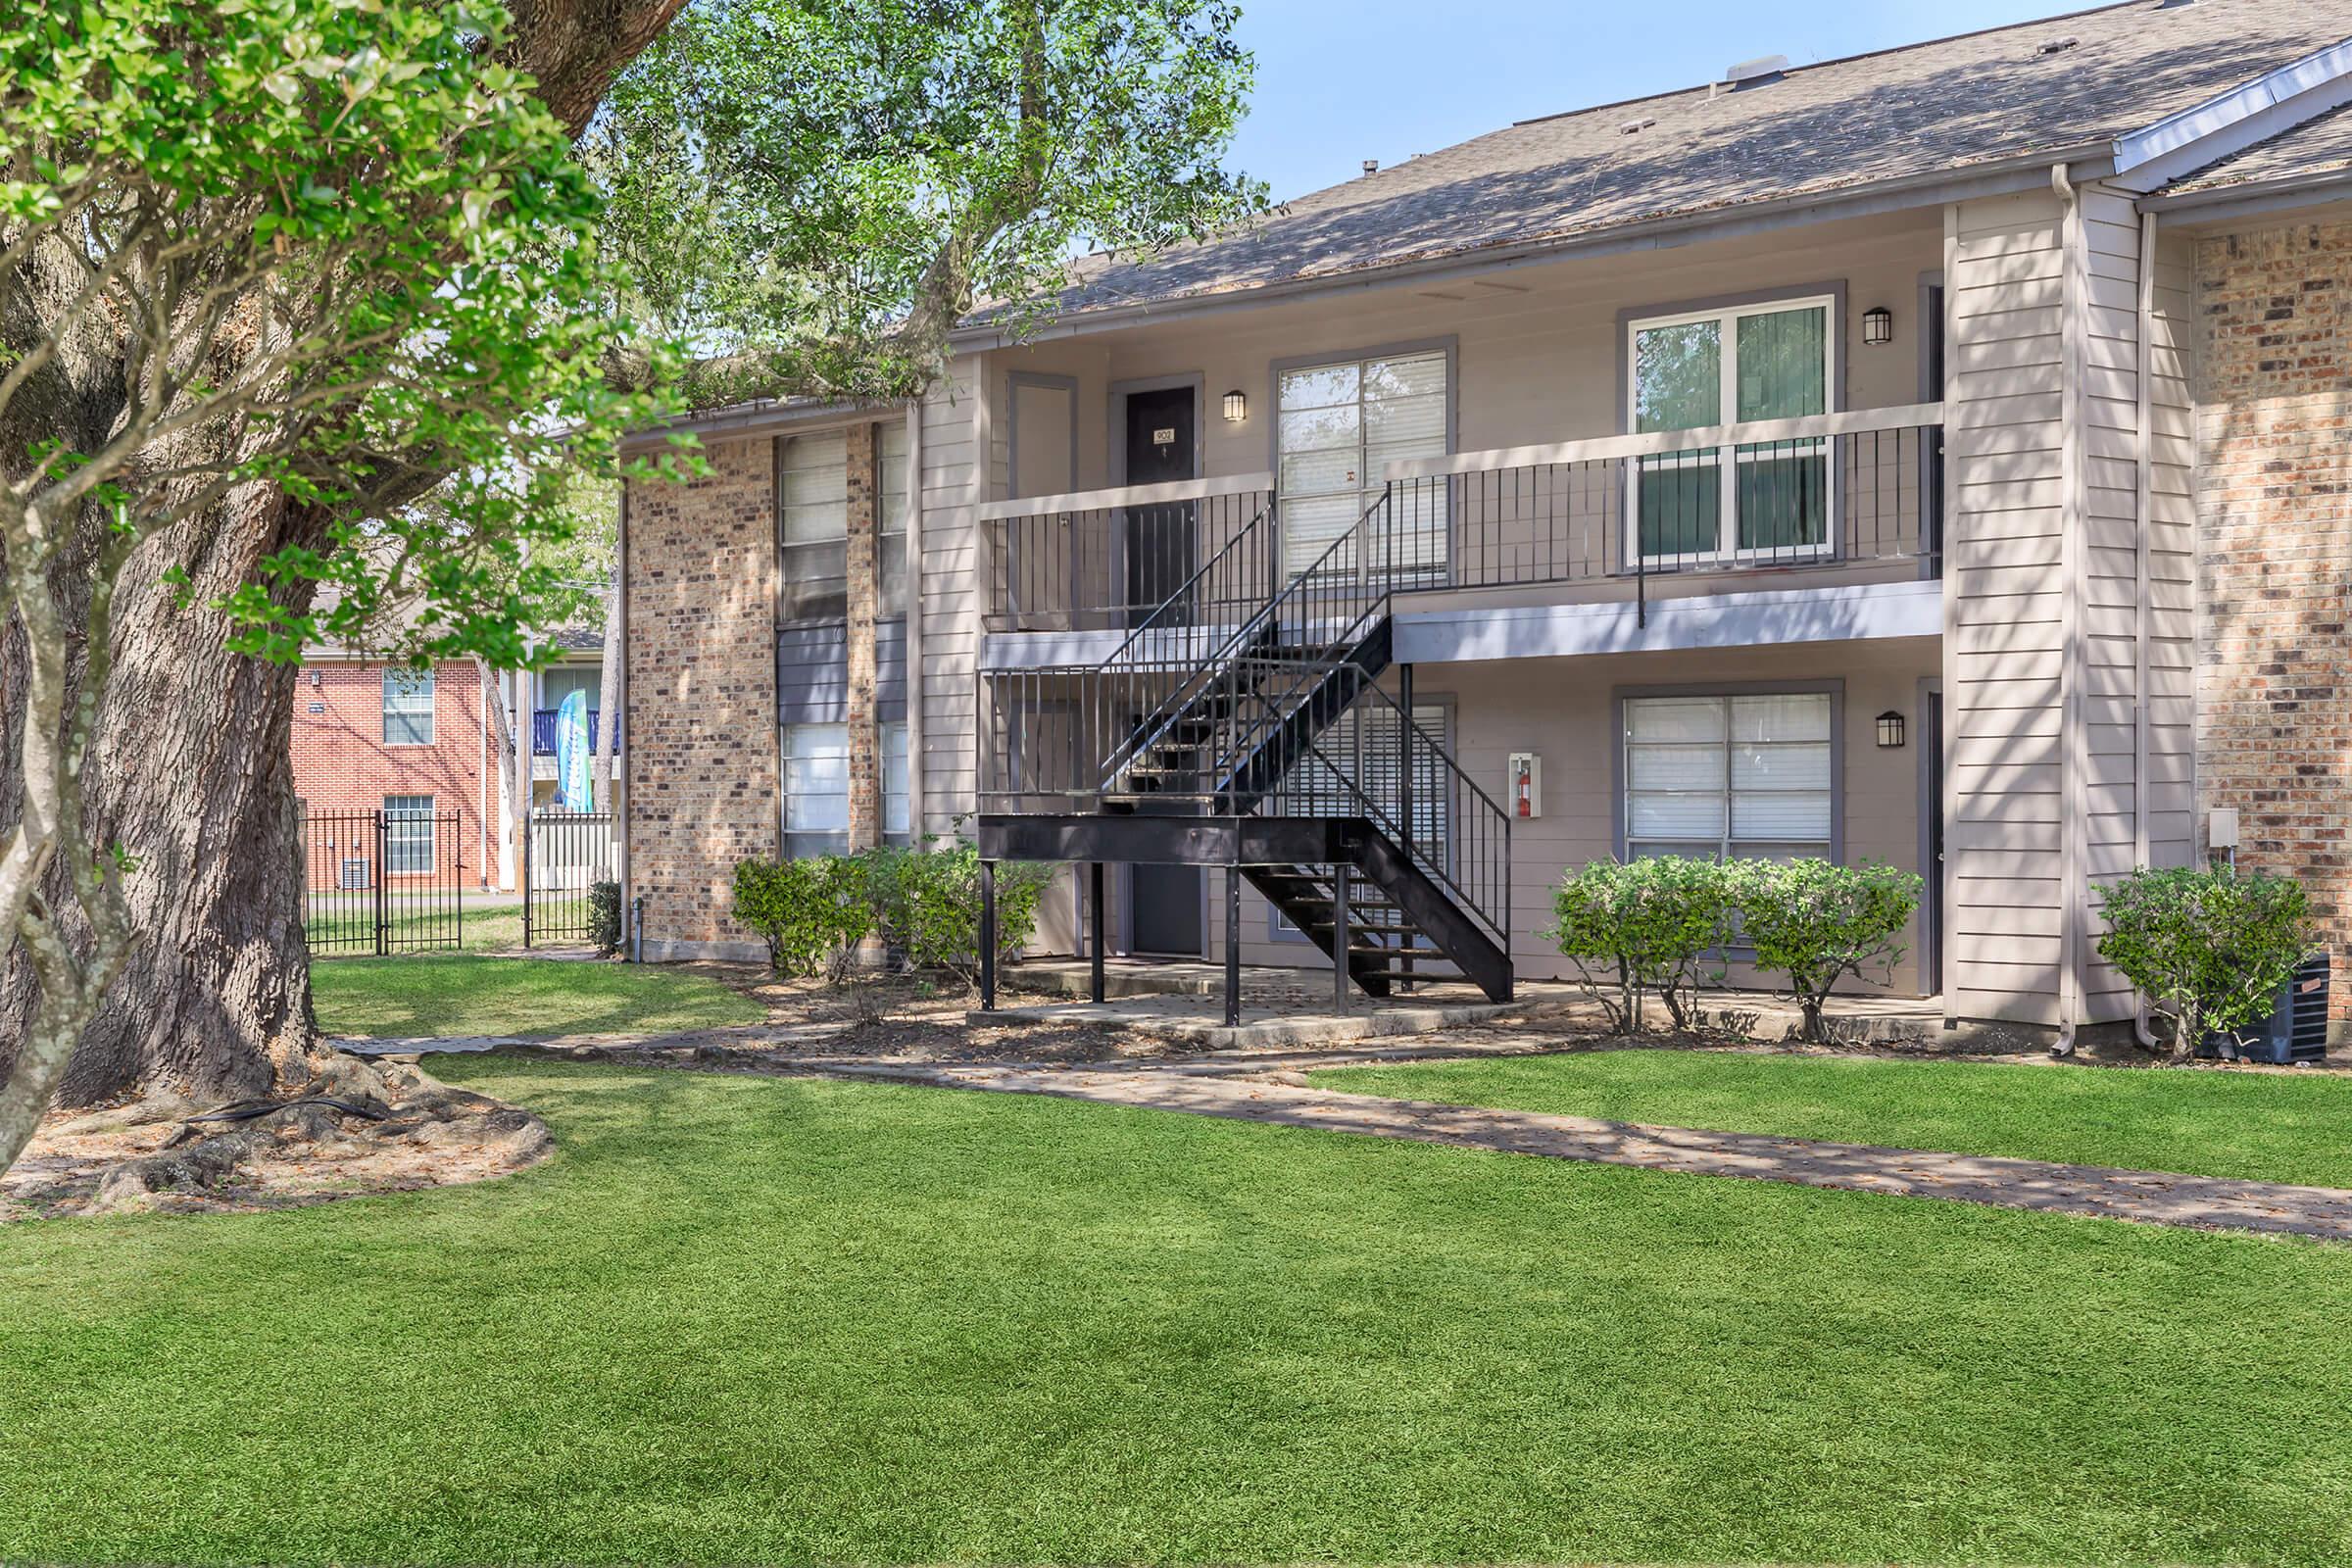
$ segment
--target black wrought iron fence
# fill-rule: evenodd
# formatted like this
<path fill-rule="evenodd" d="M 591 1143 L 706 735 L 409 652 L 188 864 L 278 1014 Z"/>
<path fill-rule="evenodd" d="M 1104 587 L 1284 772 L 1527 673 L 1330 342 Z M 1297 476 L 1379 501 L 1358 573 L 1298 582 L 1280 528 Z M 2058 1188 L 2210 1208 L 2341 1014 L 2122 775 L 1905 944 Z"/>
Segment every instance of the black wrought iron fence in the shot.
<path fill-rule="evenodd" d="M 463 926 L 464 844 L 461 815 L 455 811 L 318 811 L 300 808 L 299 848 L 305 881 L 304 925 L 306 940 L 313 955 L 375 955 L 461 947 Z"/>
<path fill-rule="evenodd" d="M 530 812 L 524 869 L 523 945 L 584 945 L 596 939 L 593 903 L 595 885 L 615 880 L 612 812 L 536 808 Z"/>

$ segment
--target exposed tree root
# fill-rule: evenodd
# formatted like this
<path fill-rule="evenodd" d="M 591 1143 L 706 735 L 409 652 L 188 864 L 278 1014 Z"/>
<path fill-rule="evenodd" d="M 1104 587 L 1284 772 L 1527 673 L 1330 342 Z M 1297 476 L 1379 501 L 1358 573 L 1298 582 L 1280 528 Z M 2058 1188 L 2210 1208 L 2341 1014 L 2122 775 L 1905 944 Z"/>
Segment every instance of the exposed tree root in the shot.
<path fill-rule="evenodd" d="M 54 1114 L 0 1189 L 0 1212 L 12 1217 L 264 1208 L 486 1179 L 527 1166 L 552 1149 L 552 1136 L 539 1116 L 494 1099 L 441 1083 L 411 1062 L 373 1062 L 320 1051 L 284 1078 L 302 1085 L 280 1099 L 207 1108 L 167 1093 L 83 1114 Z"/>

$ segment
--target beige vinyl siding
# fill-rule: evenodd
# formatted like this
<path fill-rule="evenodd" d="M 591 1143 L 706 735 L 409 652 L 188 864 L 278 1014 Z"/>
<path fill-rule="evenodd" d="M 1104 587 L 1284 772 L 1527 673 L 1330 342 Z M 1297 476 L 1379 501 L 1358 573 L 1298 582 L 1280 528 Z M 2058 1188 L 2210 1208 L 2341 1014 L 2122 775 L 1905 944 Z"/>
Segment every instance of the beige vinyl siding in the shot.
<path fill-rule="evenodd" d="M 2080 305 L 2083 334 L 2082 498 L 2082 525 L 2079 563 L 2080 734 L 2076 737 L 2081 868 L 2085 920 L 2081 949 L 2083 1021 L 2106 1021 L 2130 1016 L 2135 1004 L 2131 986 L 2094 951 L 2099 889 L 2137 862 L 2136 753 L 2141 703 L 2137 670 L 2139 642 L 2137 411 L 2139 220 L 2131 198 L 2091 185 L 2080 193 L 2085 288 Z M 2120 282 L 2131 289 L 2131 301 L 2090 296 L 2088 279 Z M 2161 598 L 2162 585 L 2150 561 L 2151 590 Z M 2117 445 L 2135 456 L 2106 456 Z"/>
<path fill-rule="evenodd" d="M 1656 686 L 1732 689 L 1749 682 L 1842 683 L 1842 770 L 1838 789 L 1845 859 L 1880 858 L 1906 869 L 1919 869 L 1919 729 L 1901 750 L 1880 750 L 1875 743 L 1875 717 L 1887 709 L 1916 716 L 1921 683 L 1938 672 L 1935 638 L 1860 643 L 1420 665 L 1416 672 L 1416 704 L 1449 704 L 1455 759 L 1469 775 L 1500 803 L 1509 754 L 1532 750 L 1544 760 L 1543 816 L 1512 824 L 1512 952 L 1521 977 L 1533 979 L 1572 979 L 1572 968 L 1539 933 L 1553 919 L 1552 891 L 1568 870 L 1616 854 L 1615 695 L 1621 690 Z M 1270 907 L 1246 886 L 1243 898 L 1244 962 L 1329 967 L 1309 943 L 1270 938 Z M 1224 901 L 1222 871 L 1209 871 L 1209 957 L 1221 958 Z M 1897 995 L 1917 995 L 1919 935 L 1914 929 L 1888 990 Z M 1770 984 L 1744 969 L 1732 976 L 1737 985 Z"/>
<path fill-rule="evenodd" d="M 953 819 L 974 809 L 973 724 L 979 605 L 973 514 L 984 498 L 985 469 L 976 459 L 989 445 L 987 418 L 978 395 L 980 380 L 976 359 L 967 356 L 954 361 L 941 384 L 926 398 L 922 411 L 922 554 L 918 597 L 922 614 L 923 793 L 926 834 L 946 831 Z"/>
<path fill-rule="evenodd" d="M 2154 477 L 2150 533 L 2152 586 L 2162 584 L 2151 610 L 2149 636 L 2154 710 L 2150 715 L 2148 850 L 2150 864 L 2179 867 L 2195 863 L 2196 485 L 2194 435 L 2193 347 L 2195 336 L 2192 240 L 2160 232 L 2154 289 L 2153 431 Z"/>
<path fill-rule="evenodd" d="M 1949 885 L 1944 951 L 1947 1009 L 1955 1015 L 2055 1023 L 2060 1005 L 2063 787 L 2062 689 L 2064 639 L 2063 267 L 2060 210 L 2056 197 L 2035 194 L 1960 205 L 1949 254 L 1953 334 L 1947 388 L 1947 461 L 1956 506 L 1946 524 L 1949 641 L 1946 694 L 1950 818 L 1945 832 Z"/>

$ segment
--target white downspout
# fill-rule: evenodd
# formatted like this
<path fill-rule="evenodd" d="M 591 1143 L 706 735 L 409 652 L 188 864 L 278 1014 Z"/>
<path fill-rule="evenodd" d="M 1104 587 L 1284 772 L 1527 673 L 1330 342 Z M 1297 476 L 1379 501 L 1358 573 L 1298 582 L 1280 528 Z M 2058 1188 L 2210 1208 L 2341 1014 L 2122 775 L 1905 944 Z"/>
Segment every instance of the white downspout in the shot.
<path fill-rule="evenodd" d="M 2061 204 L 2062 298 L 2062 460 L 2061 537 L 2062 626 L 2060 768 L 2062 778 L 2060 929 L 2061 953 L 2059 1033 L 2051 1054 L 2069 1057 L 2076 1049 L 2080 1004 L 2077 838 L 2081 827 L 2080 770 L 2075 754 L 2079 735 L 2078 650 L 2080 620 L 2081 426 L 2080 402 L 2084 359 L 2081 319 L 2087 301 L 2076 268 L 2082 241 L 2078 192 L 2062 162 L 2051 167 L 2051 185 Z"/>
<path fill-rule="evenodd" d="M 2150 531 L 2154 521 L 2153 369 L 2157 220 L 2153 213 L 2142 213 L 2139 256 L 2136 382 L 2136 507 L 2134 540 L 2135 589 L 2135 692 L 2137 700 L 2134 728 L 2134 866 L 2145 867 L 2150 863 L 2149 796 L 2150 786 Z M 2143 1048 L 2156 1049 L 2145 994 L 2138 997 L 2134 1016 L 2134 1037 Z"/>

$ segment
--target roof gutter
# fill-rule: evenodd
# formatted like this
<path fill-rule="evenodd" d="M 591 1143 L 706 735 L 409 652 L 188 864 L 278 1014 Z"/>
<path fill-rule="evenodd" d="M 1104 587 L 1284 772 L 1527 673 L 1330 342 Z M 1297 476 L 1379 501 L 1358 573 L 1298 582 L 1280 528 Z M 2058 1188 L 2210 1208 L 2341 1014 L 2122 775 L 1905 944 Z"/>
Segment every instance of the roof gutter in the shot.
<path fill-rule="evenodd" d="M 1666 248 L 1767 224 L 1774 219 L 1821 221 L 1915 207 L 1938 207 L 1956 200 L 2046 187 L 2051 161 L 2064 161 L 2085 179 L 2107 174 L 2115 143 L 2104 139 L 1954 169 L 1950 168 L 1831 190 L 1793 194 L 1693 214 L 1622 224 L 1569 236 L 1526 241 L 1317 276 L 1283 279 L 1254 287 L 1150 301 L 1064 316 L 1027 334 L 1013 334 L 991 322 L 960 326 L 949 336 L 955 350 L 970 352 L 1160 323 L 1347 290 L 1368 289 L 1493 271 L 1613 251 Z"/>

